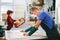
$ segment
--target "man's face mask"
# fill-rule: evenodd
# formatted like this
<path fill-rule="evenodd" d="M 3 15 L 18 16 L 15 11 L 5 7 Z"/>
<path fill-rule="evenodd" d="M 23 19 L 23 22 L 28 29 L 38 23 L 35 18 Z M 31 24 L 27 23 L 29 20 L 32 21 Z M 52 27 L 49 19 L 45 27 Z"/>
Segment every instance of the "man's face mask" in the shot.
<path fill-rule="evenodd" d="M 32 14 L 31 16 L 33 17 L 37 17 L 37 15 Z"/>

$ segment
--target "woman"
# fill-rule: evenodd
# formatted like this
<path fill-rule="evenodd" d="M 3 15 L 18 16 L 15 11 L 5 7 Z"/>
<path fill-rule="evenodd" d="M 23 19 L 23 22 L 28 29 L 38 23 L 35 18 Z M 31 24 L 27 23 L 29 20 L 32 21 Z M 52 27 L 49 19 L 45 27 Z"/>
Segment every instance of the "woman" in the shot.
<path fill-rule="evenodd" d="M 7 25 L 7 30 L 10 30 L 13 26 L 13 25 L 16 20 L 13 20 L 11 16 L 12 16 L 13 12 L 14 11 L 8 10 L 7 12 L 8 18 L 7 16 L 7 21 L 8 27 Z"/>
<path fill-rule="evenodd" d="M 25 19 L 23 18 L 22 18 L 18 20 L 15 20 L 11 18 L 13 17 L 11 17 L 13 13 L 13 11 L 9 10 L 7 12 L 8 18 L 7 16 L 7 21 L 8 27 L 7 25 L 7 30 L 10 30 L 13 26 L 14 24 L 17 29 L 20 25 L 21 25 L 25 23 Z M 19 21 L 19 20 L 23 20 L 23 22 Z"/>

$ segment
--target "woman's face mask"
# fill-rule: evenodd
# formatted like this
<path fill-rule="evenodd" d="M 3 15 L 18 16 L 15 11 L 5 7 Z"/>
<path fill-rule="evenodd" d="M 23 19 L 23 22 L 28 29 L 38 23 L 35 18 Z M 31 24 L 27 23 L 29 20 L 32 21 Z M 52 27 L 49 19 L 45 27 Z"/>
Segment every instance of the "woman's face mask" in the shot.
<path fill-rule="evenodd" d="M 13 14 L 11 17 L 13 18 Z"/>
<path fill-rule="evenodd" d="M 10 16 L 13 18 L 13 14 L 11 12 Z"/>

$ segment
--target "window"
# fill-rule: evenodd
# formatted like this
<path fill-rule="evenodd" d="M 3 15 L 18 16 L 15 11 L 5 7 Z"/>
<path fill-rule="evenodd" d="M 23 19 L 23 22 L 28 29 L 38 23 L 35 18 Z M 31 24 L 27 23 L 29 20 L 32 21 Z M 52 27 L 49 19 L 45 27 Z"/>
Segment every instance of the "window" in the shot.
<path fill-rule="evenodd" d="M 2 14 L 7 12 L 7 10 L 13 10 L 13 6 L 1 6 L 1 12 Z"/>
<path fill-rule="evenodd" d="M 0 19 L 2 22 L 3 18 L 2 19 L 3 16 L 1 15 L 5 14 L 6 15 L 7 10 L 13 10 L 14 8 L 14 4 L 13 0 L 0 0 Z"/>
<path fill-rule="evenodd" d="M 58 25 L 60 29 L 60 7 L 58 7 Z"/>
<path fill-rule="evenodd" d="M 7 2 L 12 3 L 14 1 L 12 0 L 1 0 L 1 2 Z"/>

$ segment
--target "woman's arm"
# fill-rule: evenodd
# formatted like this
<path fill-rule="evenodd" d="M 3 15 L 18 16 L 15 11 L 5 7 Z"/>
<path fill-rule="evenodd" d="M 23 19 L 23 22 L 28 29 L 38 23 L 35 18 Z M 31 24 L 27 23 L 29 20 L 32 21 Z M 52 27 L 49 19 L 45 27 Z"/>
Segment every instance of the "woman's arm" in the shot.
<path fill-rule="evenodd" d="M 14 22 L 17 20 L 14 20 L 10 17 L 8 17 L 9 21 L 14 24 Z"/>

